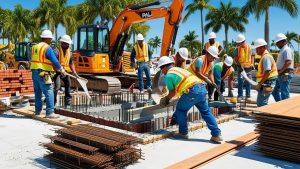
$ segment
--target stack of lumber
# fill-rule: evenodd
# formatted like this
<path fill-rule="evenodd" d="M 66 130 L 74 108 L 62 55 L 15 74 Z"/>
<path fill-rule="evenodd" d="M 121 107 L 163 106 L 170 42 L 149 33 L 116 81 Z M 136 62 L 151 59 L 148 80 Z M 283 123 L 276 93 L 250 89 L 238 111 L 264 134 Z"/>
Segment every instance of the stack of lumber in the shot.
<path fill-rule="evenodd" d="M 299 114 L 300 106 L 300 96 L 292 98 L 262 107 L 257 109 L 255 116 L 259 124 L 258 124 L 256 129 L 260 134 L 258 141 L 257 150 L 262 153 L 269 156 L 286 160 L 293 161 L 299 163 L 300 161 L 300 112 Z"/>
<path fill-rule="evenodd" d="M 12 70 L 0 70 L 0 98 L 6 97 L 15 96 L 20 94 L 21 95 L 33 94 L 33 84 L 30 70 L 16 70 L 10 69 Z"/>

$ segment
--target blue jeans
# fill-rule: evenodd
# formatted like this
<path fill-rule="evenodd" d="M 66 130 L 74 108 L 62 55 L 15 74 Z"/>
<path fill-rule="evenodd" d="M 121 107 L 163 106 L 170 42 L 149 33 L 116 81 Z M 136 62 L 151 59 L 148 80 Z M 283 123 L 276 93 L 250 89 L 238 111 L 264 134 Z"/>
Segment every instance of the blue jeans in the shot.
<path fill-rule="evenodd" d="M 265 88 L 262 88 L 262 90 L 258 91 L 257 100 L 257 106 L 259 107 L 264 106 L 268 104 L 268 100 L 272 92 L 271 90 L 270 92 L 265 90 Z M 274 88 L 276 81 L 277 78 L 275 79 L 265 81 L 265 87 L 272 87 L 274 90 Z"/>
<path fill-rule="evenodd" d="M 37 70 L 32 70 L 32 77 L 34 86 L 35 102 L 35 113 L 37 114 L 41 113 L 43 105 L 42 98 L 42 93 L 44 93 L 46 100 L 46 115 L 50 115 L 50 114 L 54 113 L 54 97 L 53 84 L 45 84 L 43 81 L 42 77 L 39 76 L 39 73 L 43 71 L 40 69 L 35 69 Z"/>
<path fill-rule="evenodd" d="M 291 80 L 293 77 L 294 76 L 292 72 L 289 73 L 285 75 L 286 74 L 283 74 L 279 75 L 277 80 L 273 91 L 272 94 L 276 102 L 279 101 L 290 98 L 290 86 Z"/>
<path fill-rule="evenodd" d="M 211 131 L 211 135 L 214 136 L 218 136 L 221 134 L 221 130 L 219 129 L 216 121 L 208 105 L 206 97 L 207 91 L 204 85 L 202 84 L 196 84 L 190 90 L 188 94 L 183 94 L 180 98 L 177 104 L 175 112 L 174 112 L 178 122 L 179 126 L 179 133 L 184 135 L 188 134 L 187 111 L 188 112 L 191 107 L 195 105 L 200 112 L 202 117 L 207 124 L 208 127 Z"/>
<path fill-rule="evenodd" d="M 245 82 L 246 92 L 246 97 L 250 97 L 251 87 L 250 83 L 249 83 L 241 77 L 241 72 L 244 71 L 240 68 L 238 68 L 238 97 L 243 97 L 243 85 Z M 247 74 L 250 79 L 252 79 L 252 75 L 251 74 Z"/>
<path fill-rule="evenodd" d="M 145 72 L 147 81 L 147 89 L 151 89 L 152 85 L 150 73 L 150 67 L 149 63 L 145 62 L 141 63 L 138 63 L 138 74 L 139 86 L 139 90 L 142 91 L 144 90 L 144 83 L 143 72 Z"/>

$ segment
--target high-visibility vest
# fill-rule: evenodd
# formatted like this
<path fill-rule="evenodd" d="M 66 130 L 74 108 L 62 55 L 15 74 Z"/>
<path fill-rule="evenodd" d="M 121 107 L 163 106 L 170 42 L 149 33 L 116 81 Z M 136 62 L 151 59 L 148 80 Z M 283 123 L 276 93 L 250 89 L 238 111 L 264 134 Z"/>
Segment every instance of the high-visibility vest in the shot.
<path fill-rule="evenodd" d="M 32 47 L 32 53 L 30 69 L 32 70 L 35 69 L 41 69 L 45 71 L 54 71 L 52 62 L 48 59 L 47 59 L 46 55 L 46 51 L 50 46 L 47 44 L 43 42 L 37 44 Z"/>
<path fill-rule="evenodd" d="M 136 54 L 136 60 L 139 62 L 147 62 L 149 61 L 148 52 L 148 47 L 147 43 L 143 42 L 143 47 L 142 49 L 138 43 L 136 43 L 136 45 L 134 47 Z"/>
<path fill-rule="evenodd" d="M 208 50 L 208 49 L 211 45 L 210 44 L 208 41 L 205 45 L 205 49 Z M 219 44 L 220 43 L 216 42 L 211 46 L 215 46 L 217 48 L 219 48 Z"/>
<path fill-rule="evenodd" d="M 188 69 L 189 73 L 190 72 L 194 75 L 196 75 L 196 63 L 197 59 L 199 59 L 203 60 L 203 64 L 200 70 L 200 73 L 203 75 L 205 75 L 210 71 L 213 64 L 213 62 L 207 63 L 207 56 L 205 55 L 201 55 L 203 56 L 198 57 L 200 58 L 194 59 L 192 63 Z"/>
<path fill-rule="evenodd" d="M 268 78 L 269 79 L 278 75 L 277 66 L 276 68 L 276 63 L 272 55 L 266 50 L 263 54 L 261 59 L 258 65 L 258 69 L 256 75 L 256 81 L 259 82 L 261 81 L 264 75 L 265 69 L 264 71 L 263 64 L 263 60 L 265 57 L 269 57 L 270 58 L 272 63 L 271 70 L 270 74 Z"/>
<path fill-rule="evenodd" d="M 228 68 L 224 76 L 220 78 L 223 80 L 225 80 L 228 76 L 232 74 L 233 70 L 233 68 L 232 67 Z M 220 73 L 222 73 L 224 67 L 224 63 L 222 62 L 218 62 L 220 63 L 217 63 L 213 66 L 216 66 L 220 68 L 222 69 L 220 70 L 221 69 L 217 69 L 222 72 Z"/>
<path fill-rule="evenodd" d="M 178 67 L 174 67 L 170 69 L 167 74 L 171 73 L 176 75 L 180 77 L 181 77 L 181 81 L 179 83 L 175 88 L 176 95 L 179 96 L 180 96 L 186 91 L 194 85 L 196 84 L 200 84 L 201 82 L 201 80 L 195 76 L 193 75 L 188 71 L 184 69 Z"/>
<path fill-rule="evenodd" d="M 62 48 L 60 46 L 58 49 L 58 58 L 59 62 L 64 69 L 65 70 L 68 72 L 72 71 L 71 70 L 69 66 L 70 59 L 71 55 L 70 49 L 68 49 L 65 51 L 65 55 Z"/>
<path fill-rule="evenodd" d="M 250 45 L 246 44 L 246 46 L 244 47 L 240 46 L 237 48 L 238 52 L 238 61 L 242 67 L 243 67 L 247 68 L 251 66 L 251 59 L 252 61 L 251 53 L 251 49 Z"/>

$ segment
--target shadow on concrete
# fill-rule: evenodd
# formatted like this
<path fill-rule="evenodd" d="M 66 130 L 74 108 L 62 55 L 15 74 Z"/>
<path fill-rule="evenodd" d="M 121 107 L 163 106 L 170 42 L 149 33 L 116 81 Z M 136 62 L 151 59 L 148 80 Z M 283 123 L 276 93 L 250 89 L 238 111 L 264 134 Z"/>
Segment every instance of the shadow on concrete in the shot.
<path fill-rule="evenodd" d="M 261 153 L 256 151 L 256 143 L 249 145 L 238 150 L 238 152 L 233 155 L 236 156 L 261 162 L 273 165 L 279 168 L 294 169 L 298 169 L 300 168 L 300 164 L 295 163 L 279 159 L 271 158 L 273 157 L 266 156 Z"/>
<path fill-rule="evenodd" d="M 45 157 L 41 157 L 37 158 L 33 159 L 33 160 L 35 164 L 34 165 L 41 168 L 45 168 L 58 169 L 62 169 L 62 168 L 58 166 L 53 163 L 50 163 L 49 158 Z"/>
<path fill-rule="evenodd" d="M 11 118 L 24 119 L 30 119 L 28 117 L 24 116 L 17 115 L 11 114 L 2 114 L 1 113 L 0 118 Z"/>
<path fill-rule="evenodd" d="M 245 117 L 241 118 L 238 118 L 234 120 L 237 121 L 245 123 L 252 123 L 250 124 L 256 123 L 256 120 L 252 117 Z"/>

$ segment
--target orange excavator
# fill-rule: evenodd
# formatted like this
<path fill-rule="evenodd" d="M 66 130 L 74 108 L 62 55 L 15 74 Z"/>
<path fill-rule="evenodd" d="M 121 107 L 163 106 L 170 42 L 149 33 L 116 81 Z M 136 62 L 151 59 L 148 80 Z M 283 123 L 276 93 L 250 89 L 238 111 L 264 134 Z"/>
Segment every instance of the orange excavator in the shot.
<path fill-rule="evenodd" d="M 156 1 L 152 3 L 141 5 L 128 5 L 118 16 L 114 22 L 110 32 L 107 25 L 83 25 L 78 28 L 77 41 L 77 49 L 73 54 L 76 71 L 84 77 L 89 79 L 88 88 L 91 90 L 98 90 L 109 93 L 115 92 L 121 90 L 121 83 L 119 79 L 123 79 L 125 84 L 128 79 L 126 73 L 136 71 L 130 67 L 130 52 L 124 52 L 124 48 L 125 44 L 128 40 L 128 34 L 133 24 L 160 18 L 165 18 L 161 50 L 161 56 L 169 54 L 175 43 L 178 27 L 181 20 L 182 11 L 184 6 L 184 0 L 173 0 L 169 7 L 164 6 L 156 8 L 147 8 L 154 5 L 159 5 L 164 1 Z"/>

